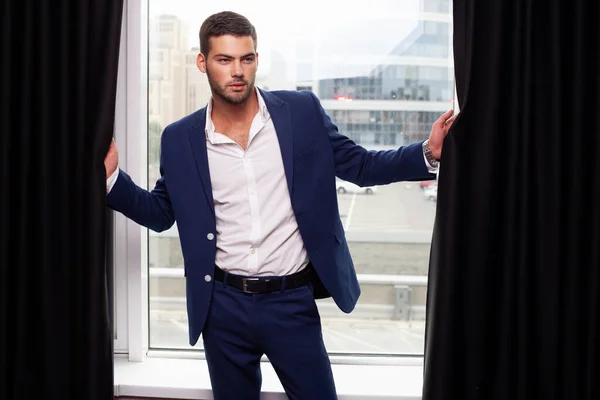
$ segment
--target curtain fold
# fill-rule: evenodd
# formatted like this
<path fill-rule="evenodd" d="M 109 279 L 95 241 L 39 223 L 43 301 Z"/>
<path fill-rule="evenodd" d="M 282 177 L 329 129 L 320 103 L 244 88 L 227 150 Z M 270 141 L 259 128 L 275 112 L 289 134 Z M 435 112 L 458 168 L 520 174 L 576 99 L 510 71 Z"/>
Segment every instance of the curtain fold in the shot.
<path fill-rule="evenodd" d="M 439 178 L 437 211 L 431 251 L 427 312 L 423 399 L 494 400 L 568 399 L 589 400 L 600 398 L 600 333 L 600 66 L 598 59 L 600 53 L 599 2 L 579 0 L 564 1 L 554 0 L 481 2 L 473 0 L 454 0 L 454 41 L 455 69 L 460 113 L 446 141 Z"/>
<path fill-rule="evenodd" d="M 40 1 L 22 0 L 17 6 L 14 1 L 2 4 L 0 51 L 0 100 L 0 175 L 2 187 L 0 191 L 0 367 L 0 399 L 108 399 L 113 397 L 112 335 L 109 316 L 105 254 L 105 174 L 103 161 L 113 133 L 118 57 L 123 1 L 84 0 L 72 1 Z"/>

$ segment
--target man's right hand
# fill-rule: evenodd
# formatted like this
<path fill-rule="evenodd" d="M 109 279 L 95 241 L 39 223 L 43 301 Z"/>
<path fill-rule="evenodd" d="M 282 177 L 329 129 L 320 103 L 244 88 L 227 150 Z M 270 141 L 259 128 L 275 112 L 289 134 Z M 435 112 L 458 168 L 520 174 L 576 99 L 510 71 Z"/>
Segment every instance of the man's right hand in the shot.
<path fill-rule="evenodd" d="M 104 162 L 106 173 L 106 177 L 107 179 L 114 173 L 118 166 L 118 150 L 115 143 L 114 139 L 112 139 L 110 147 L 105 157 Z"/>

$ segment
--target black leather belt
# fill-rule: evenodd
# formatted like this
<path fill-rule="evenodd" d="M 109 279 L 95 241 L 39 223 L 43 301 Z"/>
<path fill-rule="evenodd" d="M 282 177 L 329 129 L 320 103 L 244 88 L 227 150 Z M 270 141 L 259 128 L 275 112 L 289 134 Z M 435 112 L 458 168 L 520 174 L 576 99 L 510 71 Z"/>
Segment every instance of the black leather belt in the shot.
<path fill-rule="evenodd" d="M 282 277 L 270 277 L 266 278 L 258 277 L 247 277 L 229 273 L 225 274 L 225 271 L 215 266 L 215 280 L 229 285 L 246 293 L 255 294 L 261 294 L 270 293 L 287 289 L 294 289 L 309 284 L 311 280 L 312 270 L 311 264 L 308 264 L 306 268 L 296 273 Z"/>

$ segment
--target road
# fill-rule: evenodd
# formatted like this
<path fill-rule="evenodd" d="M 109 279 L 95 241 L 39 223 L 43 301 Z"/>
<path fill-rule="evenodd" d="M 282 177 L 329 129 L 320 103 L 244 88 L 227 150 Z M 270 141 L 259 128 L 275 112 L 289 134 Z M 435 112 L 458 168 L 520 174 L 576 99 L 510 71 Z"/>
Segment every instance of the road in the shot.
<path fill-rule="evenodd" d="M 379 232 L 412 231 L 420 232 L 425 231 L 432 231 L 435 212 L 435 203 L 425 198 L 417 182 L 403 182 L 377 187 L 377 193 L 371 195 L 363 194 L 338 194 L 338 202 L 343 224 L 346 232 L 358 231 Z"/>

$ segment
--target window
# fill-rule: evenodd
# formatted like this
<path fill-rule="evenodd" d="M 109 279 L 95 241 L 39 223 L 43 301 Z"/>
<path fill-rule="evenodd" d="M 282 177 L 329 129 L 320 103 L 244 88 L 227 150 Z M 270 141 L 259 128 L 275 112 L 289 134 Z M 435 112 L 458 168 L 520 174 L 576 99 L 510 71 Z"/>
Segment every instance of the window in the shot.
<path fill-rule="evenodd" d="M 203 20 L 211 14 L 224 9 L 234 10 L 248 17 L 257 28 L 260 62 L 255 85 L 264 89 L 313 90 L 341 132 L 368 149 L 388 149 L 424 140 L 428 136 L 432 123 L 453 104 L 454 90 L 451 44 L 452 30 L 451 5 L 448 0 L 371 1 L 368 7 L 347 7 L 346 0 L 310 0 L 281 7 L 279 2 L 267 0 L 254 1 L 224 0 L 215 5 L 183 0 L 149 0 L 149 49 L 153 74 L 149 74 L 148 153 L 148 181 L 150 189 L 158 177 L 158 148 L 162 129 L 170 123 L 204 106 L 210 98 L 210 87 L 205 77 L 195 66 L 195 55 L 198 51 L 198 31 Z M 344 315 L 330 299 L 318 300 L 327 350 L 333 354 L 422 355 L 424 340 L 426 285 L 430 245 L 437 193 L 435 182 L 404 182 L 362 190 L 339 180 L 337 189 L 340 212 L 363 293 L 353 314 Z M 160 234 L 148 232 L 149 304 L 149 347 L 157 349 L 189 349 L 182 256 L 177 230 L 176 226 Z M 277 12 L 285 9 L 289 19 Z M 201 339 L 194 350 L 202 350 Z"/>
<path fill-rule="evenodd" d="M 451 0 L 423 0 L 422 4 L 422 8 L 425 12 L 440 13 L 447 13 L 451 12 Z"/>

